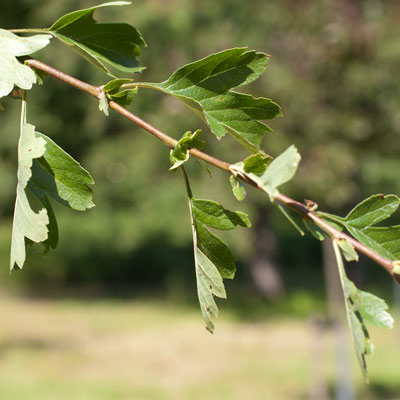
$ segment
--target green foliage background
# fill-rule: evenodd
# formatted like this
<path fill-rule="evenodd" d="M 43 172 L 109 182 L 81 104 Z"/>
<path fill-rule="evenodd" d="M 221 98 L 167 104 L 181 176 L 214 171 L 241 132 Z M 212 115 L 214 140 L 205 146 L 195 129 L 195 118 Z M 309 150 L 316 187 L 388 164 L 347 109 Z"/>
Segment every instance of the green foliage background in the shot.
<path fill-rule="evenodd" d="M 283 191 L 299 199 L 309 198 L 317 202 L 323 210 L 344 214 L 356 203 L 375 192 L 398 193 L 400 184 L 398 177 L 400 145 L 400 78 L 398 74 L 400 63 L 400 6 L 395 0 L 387 1 L 266 1 L 234 2 L 228 0 L 193 2 L 184 0 L 144 2 L 138 0 L 131 6 L 96 11 L 96 20 L 129 22 L 140 30 L 149 46 L 140 57 L 141 64 L 148 67 L 138 79 L 148 81 L 162 81 L 183 64 L 229 47 L 244 46 L 271 54 L 271 60 L 263 77 L 249 88 L 253 94 L 271 98 L 282 106 L 284 117 L 269 123 L 275 130 L 264 139 L 264 149 L 274 156 L 294 142 L 303 156 L 296 179 Z M 168 149 L 114 113 L 107 118 L 99 114 L 96 101 L 48 77 L 42 86 L 29 93 L 28 117 L 40 131 L 48 135 L 83 164 L 93 175 L 96 208 L 84 214 L 59 209 L 60 247 L 45 259 L 38 257 L 30 260 L 23 272 L 8 278 L 6 266 L 0 271 L 5 285 L 61 285 L 77 283 L 98 283 L 107 286 L 135 283 L 139 286 L 181 287 L 189 280 L 194 284 L 190 223 L 181 176 L 169 172 Z M 312 239 L 301 239 L 277 214 L 268 218 L 259 211 L 263 198 L 250 190 L 250 202 L 241 207 L 253 219 L 264 218 L 279 236 L 284 276 L 288 284 L 310 285 L 309 278 L 299 278 L 301 270 L 313 270 L 315 279 L 320 276 L 319 245 Z M 19 103 L 10 98 L 5 101 L 7 111 L 1 113 L 0 165 L 2 188 L 0 195 L 0 259 L 3 266 L 8 265 L 11 219 L 14 202 Z M 186 131 L 204 127 L 203 123 L 172 98 L 141 89 L 131 108 L 137 114 L 176 138 Z M 98 4 L 85 1 L 52 2 L 21 0 L 7 1 L 0 4 L 0 26 L 4 28 L 46 27 L 65 12 Z M 196 197 L 221 201 L 225 207 L 238 209 L 226 175 L 213 170 L 213 180 L 193 161 L 188 168 Z M 107 78 L 56 42 L 50 48 L 37 55 L 39 59 L 92 84 L 104 84 Z M 246 155 L 228 136 L 218 146 L 215 137 L 209 135 L 206 151 L 233 163 Z M 250 260 L 253 241 L 252 232 L 236 232 L 225 236 L 242 260 Z M 244 269 L 239 266 L 239 276 L 246 280 Z"/>

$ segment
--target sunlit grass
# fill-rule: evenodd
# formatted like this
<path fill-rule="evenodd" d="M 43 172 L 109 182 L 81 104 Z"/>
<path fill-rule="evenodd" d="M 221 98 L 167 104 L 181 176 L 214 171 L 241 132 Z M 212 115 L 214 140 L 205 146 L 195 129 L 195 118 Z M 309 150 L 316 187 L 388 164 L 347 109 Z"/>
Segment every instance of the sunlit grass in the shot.
<path fill-rule="evenodd" d="M 331 390 L 334 375 L 331 334 L 327 328 L 319 339 L 313 330 L 309 318 L 287 317 L 243 321 L 226 309 L 218 322 L 215 335 L 211 335 L 204 329 L 199 310 L 160 301 L 104 300 L 38 300 L 15 298 L 1 298 L 0 361 L 0 399 L 48 400 L 155 399 L 309 399 L 316 368 L 325 371 Z M 373 330 L 372 337 L 377 347 L 376 355 L 370 360 L 371 386 L 365 386 L 354 362 L 354 374 L 358 390 L 362 399 L 399 399 L 400 395 L 397 371 L 400 357 L 399 333 Z M 322 355 L 316 360 L 312 350 L 316 339 Z"/>

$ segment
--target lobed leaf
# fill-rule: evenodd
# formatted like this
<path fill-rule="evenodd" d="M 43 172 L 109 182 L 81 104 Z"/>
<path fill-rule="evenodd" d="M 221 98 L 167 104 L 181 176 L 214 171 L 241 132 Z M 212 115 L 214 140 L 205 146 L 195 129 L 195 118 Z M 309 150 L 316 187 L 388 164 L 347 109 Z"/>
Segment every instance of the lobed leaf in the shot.
<path fill-rule="evenodd" d="M 192 204 L 193 213 L 195 220 L 207 226 L 221 230 L 228 230 L 233 229 L 237 226 L 247 227 L 248 228 L 252 226 L 247 214 L 240 212 L 233 212 L 226 209 L 219 203 L 209 200 L 193 199 Z"/>
<path fill-rule="evenodd" d="M 93 7 L 72 12 L 65 15 L 57 20 L 48 30 L 52 32 L 56 37 L 76 51 L 94 65 L 113 77 L 109 69 L 105 66 L 105 63 L 121 71 L 130 73 L 139 72 L 145 68 L 138 66 L 137 56 L 140 56 L 140 46 L 147 46 L 143 38 L 137 29 L 128 24 L 118 23 L 98 23 L 93 19 L 93 15 L 96 10 L 103 7 L 129 5 L 131 2 L 121 1 L 115 1 L 98 5 Z"/>
<path fill-rule="evenodd" d="M 156 88 L 181 100 L 206 122 L 218 139 L 228 133 L 246 148 L 253 152 L 258 152 L 263 134 L 272 130 L 260 120 L 276 118 L 281 115 L 279 106 L 267 98 L 257 98 L 230 90 L 252 82 L 262 74 L 268 62 L 269 56 L 263 53 L 258 53 L 254 51 L 246 51 L 246 48 L 233 48 L 214 54 L 185 66 L 176 71 L 169 79 L 161 83 L 147 83 L 146 86 Z"/>
<path fill-rule="evenodd" d="M 9 94 L 13 89 L 15 85 L 22 89 L 27 90 L 31 89 L 33 84 L 35 84 L 37 80 L 35 73 L 31 68 L 20 63 L 16 57 L 29 55 L 45 47 L 49 42 L 52 36 L 46 34 L 36 35 L 29 37 L 21 37 L 0 28 L 0 98 Z"/>
<path fill-rule="evenodd" d="M 26 188 L 32 174 L 31 167 L 34 160 L 44 155 L 46 143 L 44 139 L 36 136 L 34 126 L 26 123 L 26 104 L 23 100 L 22 105 L 21 128 L 18 149 L 17 191 L 13 222 L 10 261 L 10 271 L 16 266 L 22 269 L 26 256 L 26 249 L 25 238 L 35 242 L 44 242 L 48 237 L 48 231 L 49 217 L 46 208 L 40 208 L 37 213 L 32 207 L 27 195 Z"/>
<path fill-rule="evenodd" d="M 370 340 L 368 331 L 365 323 L 367 322 L 379 327 L 388 328 L 393 328 L 393 319 L 387 311 L 388 307 L 385 301 L 370 293 L 359 290 L 348 278 L 345 271 L 339 247 L 340 245 L 337 241 L 333 241 L 334 248 L 338 266 L 340 278 L 343 289 L 347 316 L 353 339 L 355 351 L 363 374 L 367 380 L 367 371 L 366 356 L 372 354 L 374 347 Z"/>
<path fill-rule="evenodd" d="M 382 227 L 372 226 L 390 217 L 398 208 L 400 204 L 400 198 L 395 195 L 373 195 L 353 208 L 345 218 L 323 214 L 329 218 L 334 218 L 334 221 L 345 226 L 349 233 L 362 243 L 387 259 L 394 261 L 400 259 L 400 226 Z"/>

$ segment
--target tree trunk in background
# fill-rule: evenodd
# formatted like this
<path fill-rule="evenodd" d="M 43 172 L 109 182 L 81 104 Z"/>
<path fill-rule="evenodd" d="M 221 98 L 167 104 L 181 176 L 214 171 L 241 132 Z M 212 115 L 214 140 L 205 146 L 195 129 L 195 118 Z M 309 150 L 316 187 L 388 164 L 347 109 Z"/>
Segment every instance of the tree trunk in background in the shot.
<path fill-rule="evenodd" d="M 270 299 L 274 299 L 280 297 L 284 294 L 284 287 L 280 272 L 276 262 L 277 256 L 277 240 L 275 234 L 267 227 L 268 215 L 268 210 L 265 208 L 259 208 L 258 217 L 253 230 L 254 238 L 254 257 L 249 266 L 249 269 L 253 284 L 258 293 L 264 297 Z"/>

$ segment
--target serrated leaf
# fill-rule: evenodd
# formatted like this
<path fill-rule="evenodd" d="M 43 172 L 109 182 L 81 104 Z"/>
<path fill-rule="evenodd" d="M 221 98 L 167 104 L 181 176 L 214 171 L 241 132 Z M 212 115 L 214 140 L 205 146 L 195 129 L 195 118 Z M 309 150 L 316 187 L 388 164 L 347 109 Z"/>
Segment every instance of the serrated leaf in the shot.
<path fill-rule="evenodd" d="M 338 266 L 340 278 L 343 289 L 347 316 L 353 339 L 355 352 L 364 376 L 368 381 L 367 372 L 366 356 L 373 354 L 374 346 L 370 340 L 368 331 L 365 323 L 368 322 L 376 326 L 386 328 L 392 328 L 393 324 L 393 319 L 387 311 L 388 307 L 384 301 L 376 296 L 358 289 L 348 278 L 345 271 L 340 251 L 339 244 L 337 241 L 333 241 L 333 244 Z"/>
<path fill-rule="evenodd" d="M 0 98 L 9 94 L 13 89 L 15 85 L 22 89 L 27 90 L 31 89 L 33 84 L 37 81 L 36 75 L 32 69 L 20 63 L 16 57 L 30 55 L 48 45 L 52 35 L 43 34 L 27 37 L 21 37 L 0 28 Z"/>
<path fill-rule="evenodd" d="M 217 296 L 221 298 L 226 298 L 226 294 L 222 278 L 212 261 L 198 248 L 195 248 L 195 258 L 196 272 L 198 296 L 201 310 L 206 325 L 206 329 L 212 334 L 214 330 L 214 325 L 211 318 L 218 318 L 218 309 L 213 296 Z"/>
<path fill-rule="evenodd" d="M 17 186 L 17 191 L 13 222 L 10 261 L 10 271 L 16 266 L 22 269 L 26 256 L 26 247 L 25 238 L 35 242 L 44 242 L 48 237 L 48 230 L 49 218 L 45 208 L 40 209 L 37 213 L 33 210 L 26 193 L 26 188 L 32 174 L 31 169 L 33 160 L 44 155 L 46 143 L 44 139 L 36 136 L 34 126 L 26 123 L 26 104 L 23 100 L 22 105 L 21 127 L 18 148 L 18 168 L 17 175 L 18 179 Z"/>
<path fill-rule="evenodd" d="M 377 194 L 370 197 L 359 204 L 355 207 L 350 212 L 344 219 L 345 224 L 357 228 L 362 228 L 374 225 L 390 217 L 398 208 L 400 204 L 400 198 L 395 195 L 387 195 L 385 196 Z"/>
<path fill-rule="evenodd" d="M 244 161 L 243 168 L 246 173 L 252 173 L 258 175 L 263 174 L 272 160 L 272 158 L 264 153 L 260 152 L 247 157 Z"/>
<path fill-rule="evenodd" d="M 202 132 L 201 130 L 196 130 L 193 134 L 189 131 L 185 132 L 174 148 L 170 152 L 170 161 L 172 165 L 169 170 L 171 171 L 175 170 L 188 160 L 190 155 L 189 150 L 191 148 L 196 148 L 201 149 L 205 146 L 205 142 L 199 139 Z"/>
<path fill-rule="evenodd" d="M 224 241 L 209 230 L 205 225 L 200 222 L 195 220 L 195 226 L 197 233 L 197 245 L 202 251 L 214 264 L 223 278 L 228 279 L 233 279 L 236 271 L 236 258 L 228 246 Z"/>
<path fill-rule="evenodd" d="M 30 189 L 34 192 L 39 190 L 48 195 L 49 195 L 62 204 L 76 210 L 82 211 L 94 207 L 92 200 L 92 191 L 89 186 L 94 183 L 93 179 L 87 171 L 75 160 L 52 140 L 45 135 L 38 133 L 36 135 L 46 141 L 46 150 L 42 157 L 34 160 L 32 168 L 32 176 L 29 183 L 30 188 L 34 187 L 37 189 Z"/>
<path fill-rule="evenodd" d="M 225 289 L 223 283 L 223 278 L 233 278 L 236 270 L 235 261 L 237 260 L 225 242 L 207 229 L 206 225 L 214 227 L 218 229 L 231 229 L 237 225 L 249 227 L 250 222 L 244 213 L 236 212 L 232 212 L 225 209 L 218 203 L 208 200 L 194 200 L 187 175 L 183 167 L 181 169 L 185 182 L 189 203 L 193 237 L 197 284 L 199 301 L 203 318 L 206 324 L 206 329 L 213 334 L 214 325 L 210 319 L 218 317 L 218 309 L 213 296 L 226 297 Z"/>
<path fill-rule="evenodd" d="M 347 262 L 348 261 L 358 261 L 359 257 L 352 244 L 347 240 L 343 238 L 338 240 L 337 241 Z"/>
<path fill-rule="evenodd" d="M 83 56 L 93 64 L 107 73 L 112 76 L 111 72 L 105 65 L 105 63 L 121 71 L 130 73 L 139 72 L 145 68 L 138 66 L 138 62 L 136 57 L 140 55 L 140 46 L 147 46 L 143 38 L 137 29 L 128 24 L 118 23 L 97 23 L 93 18 L 93 13 L 99 8 L 110 6 L 119 6 L 132 4 L 130 2 L 120 1 L 113 1 L 89 8 L 72 12 L 58 19 L 49 29 L 55 36 Z"/>
<path fill-rule="evenodd" d="M 230 177 L 230 181 L 232 188 L 233 193 L 235 197 L 238 201 L 242 201 L 244 200 L 246 196 L 246 192 L 245 188 L 237 178 L 232 174 Z"/>
<path fill-rule="evenodd" d="M 236 211 L 238 212 L 233 212 L 226 209 L 219 203 L 209 200 L 193 199 L 192 203 L 193 215 L 195 220 L 210 227 L 221 230 L 228 230 L 233 229 L 237 226 L 247 227 L 247 228 L 251 227 L 251 223 L 246 213 Z"/>
<path fill-rule="evenodd" d="M 400 199 L 395 195 L 373 195 L 356 206 L 345 218 L 335 217 L 335 220 L 345 226 L 349 233 L 362 243 L 387 259 L 394 261 L 400 258 L 400 226 L 384 227 L 379 227 L 371 226 L 390 217 L 398 208 L 400 204 Z"/>
<path fill-rule="evenodd" d="M 262 74 L 268 62 L 269 56 L 263 53 L 258 53 L 254 51 L 246 51 L 246 48 L 234 48 L 213 54 L 201 60 L 186 65 L 175 72 L 164 82 L 158 84 L 149 82 L 146 86 L 154 87 L 181 100 L 206 122 L 218 139 L 228 133 L 246 148 L 253 152 L 258 152 L 263 135 L 272 130 L 260 120 L 272 119 L 281 115 L 280 107 L 269 99 L 263 98 L 257 98 L 230 90 L 252 82 Z"/>

